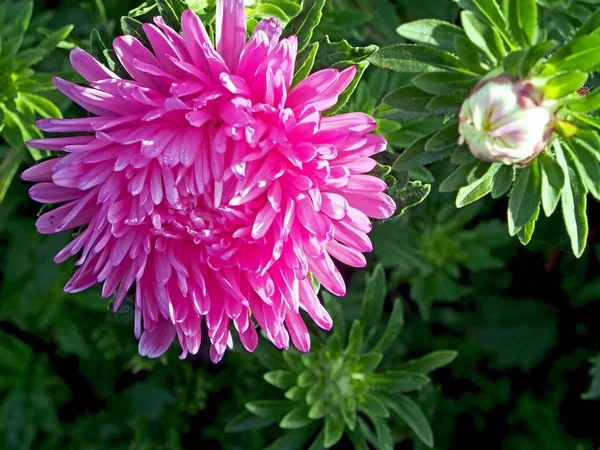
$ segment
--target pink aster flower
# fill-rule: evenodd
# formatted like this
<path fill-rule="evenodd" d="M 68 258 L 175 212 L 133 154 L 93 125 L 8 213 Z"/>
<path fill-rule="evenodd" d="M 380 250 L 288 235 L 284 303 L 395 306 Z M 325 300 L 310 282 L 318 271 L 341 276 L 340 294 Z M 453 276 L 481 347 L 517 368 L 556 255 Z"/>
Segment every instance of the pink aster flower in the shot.
<path fill-rule="evenodd" d="M 91 113 L 91 118 L 39 120 L 38 125 L 43 131 L 79 133 L 75 136 L 40 139 L 30 142 L 31 147 L 67 153 L 32 167 L 23 174 L 23 179 L 38 183 L 30 189 L 31 198 L 42 203 L 63 203 L 40 217 L 36 225 L 41 234 L 84 228 L 54 259 L 58 263 L 78 254 L 78 269 L 64 291 L 79 292 L 101 281 L 103 298 L 113 295 L 115 311 L 135 284 L 135 331 L 141 355 L 155 358 L 167 350 L 176 335 L 183 350 L 182 357 L 199 351 L 204 321 L 211 344 L 210 358 L 217 363 L 232 344 L 232 322 L 246 350 L 253 351 L 257 344 L 256 321 L 277 348 L 288 348 L 289 338 L 301 352 L 310 349 L 309 333 L 299 311 L 303 309 L 320 328 L 329 329 L 333 322 L 312 288 L 309 272 L 336 296 L 345 294 L 345 284 L 332 258 L 358 268 L 366 265 L 363 253 L 371 250 L 369 217 L 382 219 L 391 216 L 396 205 L 384 192 L 386 183 L 366 174 L 377 164 L 369 157 L 385 149 L 386 140 L 372 133 L 376 122 L 362 112 L 323 117 L 354 77 L 356 68 L 320 70 L 290 89 L 297 50 L 297 37 L 280 39 L 281 26 L 274 18 L 260 22 L 246 43 L 245 12 L 243 0 L 218 1 L 215 49 L 198 17 L 190 10 L 182 15 L 183 38 L 158 17 L 143 27 L 153 51 L 131 36 L 117 37 L 112 46 L 131 79 L 122 79 L 81 49 L 72 50 L 71 63 L 90 86 L 79 86 L 56 77 L 55 84 L 60 91 Z"/>

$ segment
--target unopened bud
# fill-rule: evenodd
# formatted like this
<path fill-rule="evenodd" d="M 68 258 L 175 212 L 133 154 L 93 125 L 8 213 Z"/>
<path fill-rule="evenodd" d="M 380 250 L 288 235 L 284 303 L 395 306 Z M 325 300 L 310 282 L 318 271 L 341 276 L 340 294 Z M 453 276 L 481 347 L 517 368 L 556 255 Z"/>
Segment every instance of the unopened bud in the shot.
<path fill-rule="evenodd" d="M 505 74 L 478 84 L 469 95 L 463 104 L 459 116 L 459 144 L 466 142 L 472 154 L 478 159 L 490 162 L 500 162 L 506 164 L 525 165 L 541 152 L 550 141 L 554 128 L 554 121 L 555 102 L 544 101 L 542 91 L 526 80 L 519 80 Z"/>

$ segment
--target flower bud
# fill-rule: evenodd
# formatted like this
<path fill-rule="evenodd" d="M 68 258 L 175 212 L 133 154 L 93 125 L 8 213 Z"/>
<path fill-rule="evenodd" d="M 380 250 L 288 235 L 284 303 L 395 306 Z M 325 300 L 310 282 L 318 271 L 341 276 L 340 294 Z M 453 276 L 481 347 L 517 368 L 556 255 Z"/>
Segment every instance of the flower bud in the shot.
<path fill-rule="evenodd" d="M 472 154 L 478 159 L 490 162 L 500 162 L 506 164 L 525 165 L 541 152 L 550 141 L 554 128 L 554 114 L 556 107 L 554 101 L 543 101 L 543 92 L 527 80 L 519 80 L 505 74 L 492 79 L 480 82 L 469 95 L 463 104 L 459 116 L 459 144 L 466 142 Z"/>

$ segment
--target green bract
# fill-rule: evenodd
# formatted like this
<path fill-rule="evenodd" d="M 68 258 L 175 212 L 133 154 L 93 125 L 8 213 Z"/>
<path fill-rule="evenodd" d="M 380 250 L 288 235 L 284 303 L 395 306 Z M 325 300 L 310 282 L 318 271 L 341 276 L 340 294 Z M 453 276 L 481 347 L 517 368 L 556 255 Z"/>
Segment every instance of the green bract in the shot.
<path fill-rule="evenodd" d="M 427 373 L 451 363 L 458 356 L 456 351 L 441 350 L 391 368 L 381 369 L 380 365 L 387 350 L 396 342 L 404 324 L 402 300 L 395 300 L 386 325 L 380 326 L 387 290 L 383 268 L 379 265 L 367 279 L 360 315 L 347 329 L 340 304 L 331 296 L 323 294 L 327 308 L 331 313 L 335 323 L 333 333 L 326 339 L 313 333 L 312 351 L 306 355 L 290 350 L 281 353 L 274 351 L 269 359 L 259 356 L 262 349 L 257 350 L 259 359 L 269 370 L 263 378 L 272 385 L 285 391 L 285 399 L 255 401 L 246 404 L 247 411 L 235 418 L 227 427 L 230 432 L 247 431 L 278 422 L 280 427 L 290 431 L 269 446 L 268 450 L 290 450 L 303 448 L 304 443 L 312 441 L 311 449 L 333 447 L 345 433 L 357 449 L 368 449 L 370 444 L 379 449 L 393 449 L 394 443 L 391 430 L 399 426 L 411 430 L 427 447 L 433 447 L 433 434 L 427 417 L 416 401 L 406 394 L 421 390 L 432 382 Z"/>
<path fill-rule="evenodd" d="M 451 162 L 459 166 L 440 186 L 441 191 L 457 191 L 456 206 L 463 207 L 491 193 L 495 199 L 508 194 L 508 231 L 525 245 L 531 240 L 540 212 L 549 217 L 560 203 L 573 252 L 578 257 L 584 252 L 587 237 L 586 199 L 588 193 L 600 200 L 600 120 L 595 114 L 600 108 L 600 92 L 581 90 L 590 74 L 600 69 L 600 12 L 584 2 L 578 2 L 568 9 L 568 21 L 573 22 L 571 30 L 561 25 L 548 31 L 539 19 L 542 15 L 555 15 L 565 2 L 541 2 L 545 7 L 538 7 L 535 0 L 525 0 L 498 2 L 490 0 L 457 0 L 463 10 L 461 14 L 462 28 L 436 19 L 418 20 L 401 25 L 397 31 L 404 38 L 415 43 L 394 45 L 383 48 L 369 60 L 376 65 L 407 75 L 407 84 L 389 93 L 374 113 L 380 119 L 423 124 L 444 124 L 419 133 L 393 165 L 396 170 L 414 170 L 451 156 Z M 468 94 L 480 81 L 490 79 L 503 73 L 530 82 L 541 89 L 544 99 L 556 102 L 554 133 L 542 153 L 523 168 L 475 160 L 466 147 L 458 145 L 457 120 L 461 105 Z M 562 43 L 547 39 L 549 35 L 567 41 Z M 575 32 L 578 20 L 585 23 Z"/>
<path fill-rule="evenodd" d="M 62 117 L 61 112 L 57 106 L 45 96 L 45 92 L 54 89 L 50 74 L 36 73 L 33 68 L 57 47 L 69 48 L 70 44 L 64 41 L 73 28 L 70 24 L 55 31 L 45 30 L 43 21 L 31 22 L 33 2 L 4 2 L 0 3 L 0 134 L 5 144 L 0 146 L 0 202 L 2 201 L 10 184 L 20 165 L 26 158 L 24 143 L 30 139 L 43 137 L 34 125 L 35 117 Z M 35 162 L 47 156 L 48 152 L 27 147 Z"/>

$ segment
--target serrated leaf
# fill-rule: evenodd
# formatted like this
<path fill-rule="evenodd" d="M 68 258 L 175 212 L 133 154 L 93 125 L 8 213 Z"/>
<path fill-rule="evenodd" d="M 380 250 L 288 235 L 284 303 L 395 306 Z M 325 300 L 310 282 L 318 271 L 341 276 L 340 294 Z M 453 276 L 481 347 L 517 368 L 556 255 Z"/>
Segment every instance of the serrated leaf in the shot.
<path fill-rule="evenodd" d="M 301 428 L 309 424 L 311 420 L 308 416 L 308 412 L 309 408 L 306 406 L 295 408 L 283 417 L 279 424 L 280 427 L 287 430 L 291 430 Z"/>
<path fill-rule="evenodd" d="M 450 52 L 454 52 L 454 40 L 456 36 L 464 36 L 464 31 L 460 28 L 450 23 L 435 19 L 422 19 L 403 24 L 397 28 L 397 33 L 401 36 L 408 40 L 431 47 Z"/>
<path fill-rule="evenodd" d="M 276 421 L 274 420 L 267 419 L 254 415 L 246 410 L 231 420 L 225 427 L 224 431 L 227 433 L 237 433 L 250 431 L 258 429 L 263 428 L 270 425 Z"/>
<path fill-rule="evenodd" d="M 419 439 L 429 447 L 432 448 L 434 444 L 434 439 L 431 427 L 427 418 L 419 406 L 411 399 L 403 394 L 388 400 L 387 399 L 386 404 L 390 409 L 394 413 L 407 424 Z"/>
<path fill-rule="evenodd" d="M 385 353 L 397 338 L 402 330 L 404 323 L 404 317 L 402 301 L 397 298 L 394 302 L 387 325 L 381 337 L 371 351 L 376 352 Z"/>
<path fill-rule="evenodd" d="M 508 211 L 508 224 L 509 234 L 513 236 L 529 221 L 534 214 L 540 202 L 541 178 L 537 160 L 534 159 L 528 166 L 519 170 L 509 198 Z"/>
<path fill-rule="evenodd" d="M 572 250 L 576 257 L 580 257 L 585 249 L 588 232 L 588 226 L 586 212 L 586 190 L 580 176 L 574 168 L 574 164 L 569 155 L 564 153 L 559 141 L 555 140 L 554 148 L 557 161 L 563 171 L 565 178 L 565 182 L 561 196 L 561 203 L 566 229 L 571 241 Z"/>
<path fill-rule="evenodd" d="M 428 354 L 420 358 L 408 361 L 399 366 L 399 370 L 410 372 L 415 372 L 423 374 L 427 374 L 433 371 L 449 364 L 458 356 L 458 352 L 453 350 L 440 350 Z"/>
<path fill-rule="evenodd" d="M 457 72 L 432 72 L 419 75 L 411 80 L 413 84 L 423 91 L 430 94 L 439 95 L 451 94 L 459 92 L 467 92 L 473 88 L 480 78 L 469 74 Z"/>
<path fill-rule="evenodd" d="M 488 56 L 492 62 L 496 62 L 502 59 L 506 51 L 502 42 L 502 38 L 496 29 L 490 26 L 482 19 L 471 11 L 461 11 L 461 22 L 468 39 Z"/>
<path fill-rule="evenodd" d="M 562 189 L 564 185 L 565 179 L 562 169 L 551 155 L 547 149 L 538 155 L 540 165 L 542 178 L 541 183 L 541 200 L 543 209 L 546 216 L 548 217 L 552 215 L 556 208 L 560 199 Z"/>
<path fill-rule="evenodd" d="M 393 219 L 400 216 L 409 208 L 421 203 L 428 195 L 432 186 L 418 181 L 410 181 L 403 188 L 398 189 L 394 186 L 390 188 L 385 192 L 393 199 L 396 204 L 396 210 L 394 214 L 390 219 Z"/>
<path fill-rule="evenodd" d="M 425 147 L 425 151 L 438 151 L 448 147 L 457 145 L 458 137 L 458 124 L 454 124 L 443 128 L 437 132 L 426 142 Z"/>
<path fill-rule="evenodd" d="M 495 174 L 500 168 L 501 164 L 499 163 L 490 164 L 489 167 L 482 176 L 465 186 L 459 189 L 456 199 L 456 207 L 459 208 L 463 207 L 476 201 L 491 192 L 493 178 Z"/>
<path fill-rule="evenodd" d="M 313 32 L 315 28 L 320 22 L 322 15 L 322 11 L 326 0 L 303 0 L 302 7 L 302 11 L 293 19 L 289 22 L 283 31 L 283 36 L 281 37 L 297 36 L 298 40 L 298 52 L 302 52 L 309 44 L 312 38 Z"/>

